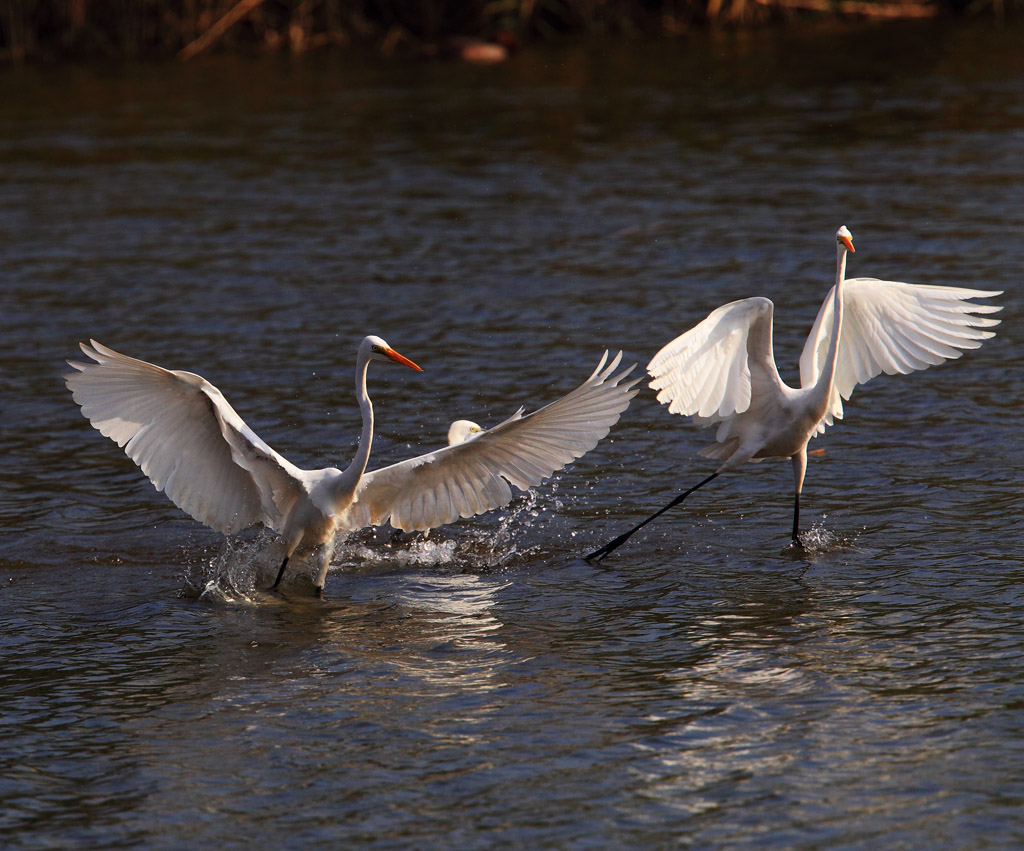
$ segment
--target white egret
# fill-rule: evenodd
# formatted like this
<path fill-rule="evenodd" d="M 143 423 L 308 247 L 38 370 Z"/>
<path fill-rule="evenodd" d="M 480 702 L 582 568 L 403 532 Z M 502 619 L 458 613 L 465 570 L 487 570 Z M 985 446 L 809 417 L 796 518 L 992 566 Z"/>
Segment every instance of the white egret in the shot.
<path fill-rule="evenodd" d="M 792 460 L 795 489 L 792 540 L 799 545 L 799 508 L 809 440 L 843 417 L 843 400 L 849 399 L 855 387 L 880 374 L 904 374 L 962 356 L 960 350 L 977 348 L 995 332 L 984 330 L 1000 322 L 980 315 L 995 313 L 1002 307 L 972 302 L 967 299 L 994 297 L 1002 292 L 904 283 L 865 278 L 845 279 L 847 252 L 854 252 L 851 232 L 844 226 L 837 231 L 837 279 L 819 311 L 800 358 L 800 388 L 791 388 L 781 380 L 773 355 L 773 302 L 763 297 L 741 299 L 718 308 L 696 326 L 663 347 L 648 364 L 651 385 L 670 412 L 690 416 L 698 426 L 717 425 L 716 442 L 698 454 L 723 461 L 717 470 L 636 526 L 585 557 L 603 559 L 639 529 L 724 472 L 764 458 L 787 457 Z"/>
<path fill-rule="evenodd" d="M 483 428 L 475 422 L 467 420 L 457 420 L 452 423 L 449 429 L 447 436 L 448 445 L 451 446 L 459 444 L 471 439 L 484 432 Z"/>
<path fill-rule="evenodd" d="M 424 530 L 503 506 L 512 499 L 511 485 L 525 491 L 590 450 L 605 436 L 638 391 L 633 387 L 640 379 L 625 380 L 634 366 L 613 375 L 621 359 L 621 352 L 609 363 L 606 351 L 592 375 L 574 391 L 525 417 L 522 409 L 478 438 L 366 473 L 373 435 L 373 410 L 365 385 L 370 361 L 392 362 L 421 369 L 378 337 L 368 335 L 359 345 L 354 384 L 363 421 L 357 454 L 346 469 L 301 470 L 270 447 L 247 426 L 215 386 L 194 373 L 168 370 L 121 354 L 94 341 L 80 347 L 93 362 L 68 361 L 75 371 L 65 376 L 68 388 L 93 426 L 124 448 L 155 486 L 192 517 L 227 536 L 260 522 L 279 533 L 282 562 L 273 588 L 277 588 L 292 556 L 314 555 L 316 594 L 322 593 L 337 533 L 385 523 L 406 531 Z"/>

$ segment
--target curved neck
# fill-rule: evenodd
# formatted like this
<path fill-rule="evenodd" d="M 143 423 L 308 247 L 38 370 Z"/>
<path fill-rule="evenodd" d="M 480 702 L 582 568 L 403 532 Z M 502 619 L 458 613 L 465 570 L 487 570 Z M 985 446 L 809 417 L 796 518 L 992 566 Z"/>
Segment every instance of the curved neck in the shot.
<path fill-rule="evenodd" d="M 342 510 L 349 504 L 357 489 L 365 471 L 370 453 L 373 435 L 373 408 L 366 389 L 366 378 L 369 358 L 360 357 L 357 361 L 355 376 L 355 390 L 362 417 L 362 428 L 357 452 L 350 463 L 344 470 L 329 477 L 325 483 L 326 510 L 332 514 Z"/>
<path fill-rule="evenodd" d="M 344 472 L 345 479 L 352 477 L 356 483 L 365 472 L 372 446 L 374 421 L 372 404 L 367 392 L 366 381 L 369 359 L 361 358 L 357 362 L 355 373 L 355 391 L 362 418 L 362 429 L 356 454 Z"/>

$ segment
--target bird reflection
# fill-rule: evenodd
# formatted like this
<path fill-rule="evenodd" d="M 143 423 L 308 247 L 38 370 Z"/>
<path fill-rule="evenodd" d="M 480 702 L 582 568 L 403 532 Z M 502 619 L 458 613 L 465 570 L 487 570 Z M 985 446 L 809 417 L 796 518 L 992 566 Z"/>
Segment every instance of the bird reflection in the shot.
<path fill-rule="evenodd" d="M 395 572 L 365 574 L 351 578 L 348 590 L 349 602 L 338 607 L 338 616 L 322 624 L 320 646 L 334 647 L 344 656 L 360 655 L 360 666 L 369 669 L 384 666 L 404 682 L 400 691 L 436 697 L 455 696 L 460 704 L 473 707 L 473 715 L 492 711 L 474 698 L 507 685 L 502 671 L 518 656 L 507 645 L 501 631 L 505 628 L 496 611 L 501 594 L 512 582 L 501 577 L 463 573 L 419 572 L 411 574 L 404 570 L 399 578 Z M 386 601 L 386 610 L 370 623 L 347 614 L 352 607 L 363 608 L 366 595 L 377 606 Z M 409 677 L 420 684 L 410 689 Z"/>

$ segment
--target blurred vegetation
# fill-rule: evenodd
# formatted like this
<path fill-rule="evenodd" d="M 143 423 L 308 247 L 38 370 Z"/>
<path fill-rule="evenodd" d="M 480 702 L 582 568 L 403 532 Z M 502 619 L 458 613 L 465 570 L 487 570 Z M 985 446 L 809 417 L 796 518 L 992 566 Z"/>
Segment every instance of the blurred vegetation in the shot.
<path fill-rule="evenodd" d="M 484 62 L 498 61 L 523 42 L 569 35 L 679 35 L 694 27 L 757 26 L 807 16 L 892 18 L 989 15 L 1000 17 L 1021 10 L 1024 0 L 0 0 L 0 63 L 103 57 L 189 57 L 208 49 L 251 49 L 299 52 L 326 46 L 370 45 L 387 54 L 406 51 Z"/>

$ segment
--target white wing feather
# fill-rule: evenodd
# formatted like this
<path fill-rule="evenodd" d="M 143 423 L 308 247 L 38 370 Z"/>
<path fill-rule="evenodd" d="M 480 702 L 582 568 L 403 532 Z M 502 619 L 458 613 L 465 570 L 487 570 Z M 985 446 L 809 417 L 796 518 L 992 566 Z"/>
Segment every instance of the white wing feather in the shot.
<path fill-rule="evenodd" d="M 540 484 L 547 477 L 595 447 L 627 407 L 638 391 L 633 388 L 640 378 L 623 383 L 634 366 L 612 376 L 621 359 L 621 352 L 605 367 L 608 355 L 605 351 L 596 370 L 580 387 L 545 407 L 523 417 L 522 408 L 505 421 L 474 439 L 365 474 L 357 491 L 355 502 L 339 522 L 340 528 L 352 530 L 385 522 L 405 531 L 425 530 L 501 507 L 512 499 L 511 485 L 523 491 Z"/>
<path fill-rule="evenodd" d="M 101 433 L 115 441 L 151 480 L 155 487 L 195 519 L 224 534 L 231 534 L 260 521 L 278 531 L 283 515 L 301 492 L 301 471 L 269 447 L 243 421 L 213 384 L 190 372 L 172 371 L 121 354 L 92 340 L 91 345 L 81 344 L 82 351 L 96 363 L 68 362 L 76 371 L 65 375 L 66 382 L 83 414 Z"/>
<path fill-rule="evenodd" d="M 780 382 L 772 351 L 773 303 L 767 298 L 755 297 L 732 302 L 716 309 L 697 325 L 664 346 L 649 363 L 647 369 L 652 378 L 651 388 L 658 391 L 657 401 L 668 405 L 669 412 L 690 416 L 702 426 L 725 419 L 748 410 L 755 387 L 762 380 Z"/>
<path fill-rule="evenodd" d="M 856 386 L 880 374 L 904 374 L 962 356 L 961 350 L 977 348 L 995 333 L 984 329 L 1000 324 L 998 320 L 983 316 L 1002 310 L 1000 306 L 973 303 L 967 299 L 999 296 L 1001 292 L 939 286 L 920 285 L 867 278 L 853 278 L 843 283 L 843 317 L 833 390 L 826 416 L 818 428 L 818 434 L 843 416 L 843 400 L 848 400 Z M 822 304 L 800 358 L 801 387 L 809 387 L 816 381 L 826 360 L 833 324 L 833 286 Z"/>

